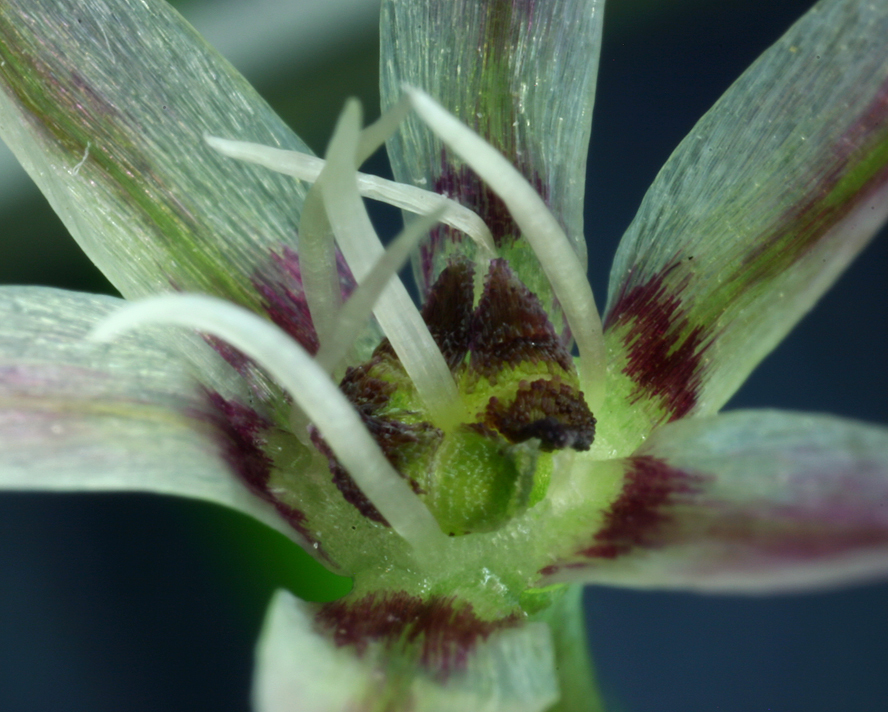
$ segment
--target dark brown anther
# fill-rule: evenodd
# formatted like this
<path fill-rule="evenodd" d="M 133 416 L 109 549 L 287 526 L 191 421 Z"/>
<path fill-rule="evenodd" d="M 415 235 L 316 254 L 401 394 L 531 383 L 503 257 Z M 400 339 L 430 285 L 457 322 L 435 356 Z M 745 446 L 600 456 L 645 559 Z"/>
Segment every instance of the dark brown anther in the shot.
<path fill-rule="evenodd" d="M 480 376 L 493 380 L 502 369 L 525 363 L 535 364 L 541 362 L 558 366 L 567 373 L 573 369 L 571 356 L 560 341 L 539 300 L 516 276 L 505 260 L 498 259 L 492 261 L 480 302 L 473 315 L 471 327 L 470 368 Z"/>
<path fill-rule="evenodd" d="M 458 260 L 444 269 L 430 291 L 422 312 L 422 316 L 452 372 L 462 363 L 469 348 L 469 332 L 473 308 L 473 283 L 474 269 L 471 263 L 466 260 Z"/>
<path fill-rule="evenodd" d="M 537 438 L 541 441 L 540 449 L 547 452 L 567 448 L 583 451 L 588 450 L 594 439 L 596 421 L 580 393 L 574 388 L 557 380 L 540 379 L 530 383 L 522 382 L 512 403 L 506 406 L 497 398 L 491 398 L 486 409 L 486 423 L 497 430 L 512 443 L 524 442 L 532 438 Z"/>
<path fill-rule="evenodd" d="M 402 476 L 408 464 L 427 459 L 432 456 L 443 434 L 429 422 L 405 422 L 382 414 L 397 386 L 373 374 L 388 361 L 397 365 L 397 360 L 386 340 L 380 344 L 370 361 L 357 367 L 349 367 L 339 386 L 343 393 L 354 406 L 371 435 L 393 466 Z M 333 482 L 347 501 L 357 508 L 362 515 L 385 526 L 389 525 L 383 516 L 358 487 L 349 473 L 341 465 L 318 432 L 313 429 L 311 437 L 316 447 L 328 460 Z M 409 483 L 416 494 L 424 494 L 422 484 L 407 477 Z"/>

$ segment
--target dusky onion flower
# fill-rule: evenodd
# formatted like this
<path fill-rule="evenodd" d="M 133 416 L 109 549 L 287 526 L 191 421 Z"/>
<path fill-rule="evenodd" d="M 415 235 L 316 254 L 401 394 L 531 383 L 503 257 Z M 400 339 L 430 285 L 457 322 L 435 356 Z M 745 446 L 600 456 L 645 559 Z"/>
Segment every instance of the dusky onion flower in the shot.
<path fill-rule="evenodd" d="M 383 2 L 382 118 L 364 129 L 358 104 L 346 104 L 324 159 L 318 159 L 172 10 L 151 0 L 17 0 L 0 7 L 0 130 L 87 253 L 131 302 L 37 288 L 4 288 L 0 484 L 13 489 L 144 490 L 206 499 L 237 508 L 286 533 L 331 570 L 354 577 L 354 590 L 342 600 L 314 607 L 281 592 L 273 601 L 259 647 L 254 699 L 260 710 L 583 710 L 594 699 L 578 617 L 581 583 L 742 592 L 802 590 L 883 576 L 888 568 L 888 434 L 884 429 L 827 416 L 764 411 L 717 411 L 881 226 L 888 214 L 888 12 L 874 2 L 823 0 L 752 66 L 699 123 L 660 172 L 618 250 L 602 320 L 585 277 L 582 198 L 603 8 L 598 0 Z M 373 231 L 361 195 L 419 214 L 386 250 Z M 387 140 L 397 183 L 357 173 L 360 163 Z M 412 251 L 422 307 L 415 305 L 396 273 Z"/>

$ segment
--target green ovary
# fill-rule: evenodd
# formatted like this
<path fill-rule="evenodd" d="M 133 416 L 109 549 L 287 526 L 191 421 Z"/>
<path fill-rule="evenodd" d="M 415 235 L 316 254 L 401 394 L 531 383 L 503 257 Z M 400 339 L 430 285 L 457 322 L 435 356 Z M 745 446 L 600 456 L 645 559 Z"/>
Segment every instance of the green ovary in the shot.
<path fill-rule="evenodd" d="M 540 452 L 535 444 L 510 445 L 475 432 L 468 428 L 463 428 L 444 437 L 436 454 L 433 468 L 429 475 L 429 491 L 423 498 L 445 533 L 456 535 L 494 530 L 506 521 L 541 499 L 547 486 L 551 467 L 551 456 Z"/>

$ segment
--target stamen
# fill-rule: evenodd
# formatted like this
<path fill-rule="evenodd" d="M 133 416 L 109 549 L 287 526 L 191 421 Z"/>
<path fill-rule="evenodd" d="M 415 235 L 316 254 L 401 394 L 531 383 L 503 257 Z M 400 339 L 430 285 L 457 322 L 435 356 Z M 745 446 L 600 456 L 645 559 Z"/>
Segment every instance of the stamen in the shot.
<path fill-rule="evenodd" d="M 125 306 L 98 324 L 90 335 L 93 340 L 105 342 L 143 325 L 161 323 L 192 328 L 221 338 L 250 357 L 270 374 L 308 415 L 336 456 L 367 497 L 399 534 L 415 548 L 426 552 L 446 539 L 431 514 L 389 463 L 353 407 L 325 372 L 298 343 L 272 323 L 243 308 L 222 300 L 200 295 L 165 295 L 151 298 Z"/>
<path fill-rule="evenodd" d="M 306 197 L 299 225 L 299 243 L 300 265 L 305 296 L 322 351 L 336 320 L 336 316 L 341 304 L 341 290 L 335 255 L 334 236 L 324 207 L 319 185 L 323 180 L 326 164 L 318 176 L 315 184 Z M 358 166 L 373 154 L 397 128 L 410 110 L 409 100 L 405 97 L 372 124 L 362 131 L 356 161 Z M 331 373 L 341 357 L 345 355 L 358 335 L 363 323 L 354 327 L 354 334 L 345 350 L 339 355 L 340 346 L 335 347 L 328 357 L 334 359 L 330 364 Z M 372 310 L 362 310 L 368 320 Z M 339 330 L 340 342 L 344 335 L 340 323 Z M 324 364 L 324 359 L 317 358 Z"/>
<path fill-rule="evenodd" d="M 304 292 L 310 315 L 321 345 L 334 324 L 342 302 L 341 287 L 337 266 L 333 232 L 328 220 L 319 186 L 314 186 L 309 192 L 304 203 L 298 230 L 299 238 L 298 248 L 300 273 Z"/>
<path fill-rule="evenodd" d="M 407 116 L 411 108 L 409 99 L 405 96 L 400 99 L 397 103 L 384 113 L 375 121 L 362 130 L 357 152 L 356 161 L 357 166 L 362 165 L 398 128 Z"/>
<path fill-rule="evenodd" d="M 334 236 L 323 203 L 321 188 L 329 164 L 325 164 L 314 185 L 306 197 L 299 225 L 299 249 L 303 288 L 320 346 L 316 358 L 331 374 L 358 337 L 363 326 L 369 319 L 379 294 L 371 290 L 360 290 L 362 303 L 354 302 L 345 321 L 336 318 L 341 304 L 341 291 L 335 253 Z M 358 153 L 357 164 L 361 163 L 374 153 L 397 128 L 411 108 L 405 96 L 400 102 L 362 132 Z M 388 280 L 401 269 L 403 260 L 389 273 Z M 358 314 L 363 315 L 360 322 L 353 321 Z M 434 214 L 439 216 L 444 211 L 438 210 Z M 425 230 L 417 236 L 417 241 L 424 234 Z M 335 344 L 327 343 L 333 337 Z M 377 267 L 387 258 L 383 257 Z M 332 334 L 334 327 L 338 333 Z"/>
<path fill-rule="evenodd" d="M 426 94 L 418 89 L 404 87 L 415 111 L 440 139 L 476 172 L 505 203 L 516 223 L 536 254 L 560 304 L 577 343 L 580 357 L 579 371 L 582 389 L 590 409 L 595 413 L 603 403 L 606 363 L 601 320 L 582 264 L 574 252 L 566 235 L 542 199 L 524 177 L 505 157 Z"/>
<path fill-rule="evenodd" d="M 458 389 L 448 366 L 415 305 L 400 280 L 396 275 L 382 292 L 374 313 L 427 408 L 432 422 L 445 430 L 468 420 Z M 342 112 L 330 143 L 322 191 L 328 216 L 338 243 L 348 263 L 359 282 L 363 281 L 376 261 L 384 255 L 384 249 L 372 225 L 357 188 L 355 159 L 360 133 L 360 104 L 350 100 Z"/>
<path fill-rule="evenodd" d="M 445 208 L 440 221 L 464 233 L 477 244 L 483 259 L 494 259 L 497 255 L 490 230 L 479 216 L 455 201 L 438 194 L 413 186 L 358 172 L 358 192 L 364 197 L 387 203 L 403 210 L 423 215 Z M 226 156 L 265 167 L 271 170 L 311 183 L 316 181 L 325 164 L 324 160 L 304 153 L 274 148 L 258 144 L 206 136 L 205 140 L 213 149 Z"/>
<path fill-rule="evenodd" d="M 362 329 L 369 319 L 375 305 L 385 288 L 398 272 L 422 239 L 440 218 L 440 212 L 418 218 L 408 224 L 389 246 L 384 254 L 373 267 L 350 297 L 340 311 L 334 324 L 327 337 L 321 341 L 321 346 L 315 357 L 317 361 L 328 373 L 332 373 L 354 344 Z"/>

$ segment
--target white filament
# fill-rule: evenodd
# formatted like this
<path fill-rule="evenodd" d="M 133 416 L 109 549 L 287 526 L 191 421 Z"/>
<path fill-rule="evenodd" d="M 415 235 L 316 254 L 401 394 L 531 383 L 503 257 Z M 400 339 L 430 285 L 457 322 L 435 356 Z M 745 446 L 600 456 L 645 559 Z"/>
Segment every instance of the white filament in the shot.
<path fill-rule="evenodd" d="M 306 197 L 299 223 L 299 248 L 301 277 L 307 305 L 320 342 L 320 350 L 316 358 L 332 372 L 339 360 L 344 357 L 358 335 L 363 324 L 353 324 L 349 333 L 344 332 L 343 328 L 350 320 L 336 320 L 341 304 L 341 289 L 335 251 L 334 236 L 324 206 L 320 188 L 327 167 L 325 164 L 314 185 Z M 356 161 L 359 165 L 377 150 L 396 129 L 411 108 L 406 97 L 361 132 Z M 353 309 L 349 312 L 365 314 L 365 320 L 370 318 L 371 309 Z M 336 344 L 325 344 L 336 324 Z M 373 297 L 374 304 L 378 295 Z"/>
<path fill-rule="evenodd" d="M 357 152 L 356 162 L 357 166 L 362 165 L 398 128 L 407 116 L 411 108 L 409 99 L 405 96 L 376 120 L 362 130 Z"/>
<path fill-rule="evenodd" d="M 324 335 L 332 329 L 341 305 L 341 288 L 337 263 L 333 232 L 328 220 L 320 191 L 317 187 L 313 187 L 309 192 L 304 203 L 299 225 L 299 266 L 302 285 L 311 318 L 320 343 L 324 340 Z"/>
<path fill-rule="evenodd" d="M 390 204 L 403 210 L 424 215 L 443 208 L 441 222 L 464 233 L 478 245 L 482 258 L 489 259 L 496 257 L 496 250 L 490 230 L 478 215 L 456 202 L 441 195 L 412 186 L 399 183 L 368 174 L 357 173 L 358 189 L 362 196 Z M 315 182 L 322 171 L 325 161 L 314 156 L 294 151 L 284 150 L 253 143 L 206 136 L 205 140 L 213 149 L 226 156 L 265 167 L 271 170 L 308 182 Z M 368 143 L 375 140 L 372 136 Z"/>
<path fill-rule="evenodd" d="M 396 274 L 383 291 L 374 310 L 375 315 L 428 411 L 431 421 L 437 426 L 446 430 L 468 420 L 456 383 L 445 360 L 415 305 Z M 338 243 L 349 265 L 359 282 L 363 281 L 372 267 L 384 254 L 384 249 L 372 225 L 357 187 L 355 162 L 360 134 L 360 104 L 350 100 L 341 114 L 329 146 L 324 180 L 321 188 L 328 216 Z"/>
<path fill-rule="evenodd" d="M 326 214 L 322 196 L 318 187 L 314 185 L 308 193 L 304 202 L 299 225 L 299 267 L 303 291 L 313 326 L 321 349 L 327 334 L 334 329 L 342 302 L 342 295 L 333 233 Z M 290 424 L 293 432 L 303 445 L 311 447 L 308 426 L 311 421 L 295 402 L 291 408 Z"/>
<path fill-rule="evenodd" d="M 332 328 L 322 341 L 315 359 L 328 373 L 332 373 L 354 344 L 362 329 L 369 319 L 376 303 L 390 281 L 393 280 L 412 252 L 429 230 L 440 218 L 440 212 L 418 218 L 406 226 L 390 245 L 341 309 Z"/>
<path fill-rule="evenodd" d="M 98 325 L 90 336 L 96 341 L 109 341 L 126 332 L 153 323 L 176 325 L 199 330 L 224 340 L 260 364 L 289 394 L 319 430 L 339 461 L 347 470 L 365 495 L 388 521 L 396 532 L 417 549 L 427 551 L 445 539 L 433 517 L 387 460 L 354 408 L 324 371 L 298 343 L 272 323 L 243 308 L 222 300 L 200 295 L 164 295 L 133 303 L 112 314 Z"/>
<path fill-rule="evenodd" d="M 423 121 L 457 154 L 473 169 L 506 204 L 512 216 L 533 249 L 563 310 L 579 350 L 581 387 L 591 411 L 596 412 L 603 403 L 606 366 L 606 357 L 601 321 L 583 266 L 573 250 L 566 235 L 542 199 L 522 175 L 505 157 L 426 94 L 418 89 L 405 87 L 414 109 Z"/>

